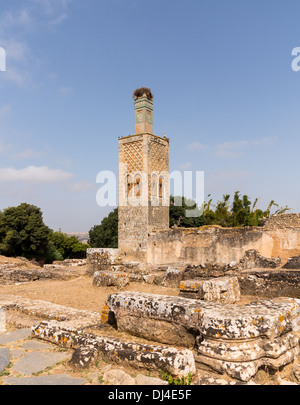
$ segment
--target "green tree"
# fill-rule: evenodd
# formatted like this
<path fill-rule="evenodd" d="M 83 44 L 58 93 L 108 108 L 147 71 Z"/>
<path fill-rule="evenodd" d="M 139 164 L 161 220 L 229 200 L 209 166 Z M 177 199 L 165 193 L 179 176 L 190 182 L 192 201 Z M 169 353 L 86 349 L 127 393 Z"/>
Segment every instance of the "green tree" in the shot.
<path fill-rule="evenodd" d="M 204 225 L 204 219 L 202 215 L 201 210 L 197 205 L 195 201 L 181 196 L 174 196 L 170 195 L 169 219 L 170 227 L 176 226 L 181 227 L 199 227 Z M 188 213 L 191 209 L 196 211 L 196 216 L 190 217 L 189 218 Z"/>
<path fill-rule="evenodd" d="M 110 212 L 108 216 L 103 219 L 100 225 L 95 225 L 89 232 L 89 243 L 91 247 L 114 248 L 118 248 L 118 208 L 117 208 Z"/>
<path fill-rule="evenodd" d="M 52 261 L 56 260 L 71 259 L 83 259 L 86 255 L 86 251 L 89 246 L 79 241 L 76 236 L 69 236 L 64 233 L 60 231 L 56 232 L 51 231 L 50 236 L 50 246 L 51 246 L 47 260 L 53 259 Z"/>
<path fill-rule="evenodd" d="M 9 207 L 2 212 L 0 216 L 0 254 L 13 257 L 22 256 L 31 259 L 42 260 L 49 248 L 49 241 L 50 229 L 44 224 L 41 210 L 37 207 L 26 203 L 22 203 L 17 207 Z"/>
<path fill-rule="evenodd" d="M 255 208 L 259 199 L 256 198 L 252 206 L 249 197 L 246 195 L 241 196 L 239 191 L 236 191 L 233 198 L 232 204 L 230 204 L 230 194 L 223 195 L 223 200 L 217 202 L 216 206 L 213 206 L 211 198 L 207 203 L 204 203 L 203 218 L 206 225 L 219 225 L 225 227 L 262 226 L 262 219 L 270 217 L 269 216 L 283 213 L 289 210 L 288 206 L 284 208 L 279 208 L 277 204 L 272 200 L 265 211 Z M 278 207 L 276 211 L 271 214 L 271 210 L 273 206 Z"/>

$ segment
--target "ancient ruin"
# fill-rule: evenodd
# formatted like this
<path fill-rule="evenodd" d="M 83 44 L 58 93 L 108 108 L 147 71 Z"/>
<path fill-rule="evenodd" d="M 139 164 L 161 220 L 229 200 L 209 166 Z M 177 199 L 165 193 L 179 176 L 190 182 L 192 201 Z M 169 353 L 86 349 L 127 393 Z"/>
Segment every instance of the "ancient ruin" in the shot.
<path fill-rule="evenodd" d="M 277 375 L 277 379 L 271 378 L 265 383 L 272 384 L 288 383 L 300 384 L 299 340 L 300 336 L 300 214 L 285 214 L 269 217 L 261 227 L 230 228 L 207 226 L 199 228 L 169 228 L 169 138 L 153 135 L 153 94 L 149 88 L 140 88 L 133 93 L 135 117 L 135 134 L 119 138 L 119 247 L 115 249 L 88 249 L 86 261 L 64 261 L 40 268 L 21 258 L 16 262 L 0 262 L 0 341 L 7 328 L 31 328 L 31 337 L 70 351 L 68 366 L 75 370 L 87 370 L 104 360 L 108 364 L 156 373 L 150 384 L 164 384 L 160 376 L 163 371 L 175 378 L 190 378 L 193 384 L 261 384 L 257 376 L 260 370 L 268 370 L 269 375 Z M 59 303 L 59 283 L 63 283 L 65 290 L 80 282 L 85 283 L 87 301 L 84 307 L 79 298 L 76 307 L 72 296 L 73 307 Z M 57 292 L 52 301 L 43 299 L 41 286 L 54 281 Z M 2 371 L 7 369 L 9 354 L 4 346 L 3 356 Z M 95 297 L 103 297 L 103 305 L 92 309 Z M 29 288 L 33 283 L 41 288 L 35 298 Z M 1 382 L 10 384 L 16 376 L 12 375 Z"/>

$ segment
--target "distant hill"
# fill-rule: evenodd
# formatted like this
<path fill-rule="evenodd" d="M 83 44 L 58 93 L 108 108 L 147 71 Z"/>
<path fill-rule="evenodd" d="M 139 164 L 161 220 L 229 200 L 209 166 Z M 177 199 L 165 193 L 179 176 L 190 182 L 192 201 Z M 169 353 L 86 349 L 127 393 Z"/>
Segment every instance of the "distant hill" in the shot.
<path fill-rule="evenodd" d="M 89 233 L 87 232 L 75 232 L 73 233 L 66 233 L 67 236 L 76 236 L 79 240 L 80 241 L 83 243 L 87 243 L 89 238 Z"/>

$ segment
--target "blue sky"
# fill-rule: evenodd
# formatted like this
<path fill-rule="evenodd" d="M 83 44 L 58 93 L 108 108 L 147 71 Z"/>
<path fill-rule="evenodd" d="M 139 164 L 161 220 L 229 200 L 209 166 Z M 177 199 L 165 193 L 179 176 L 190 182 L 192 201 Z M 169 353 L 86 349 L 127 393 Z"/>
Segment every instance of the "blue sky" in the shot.
<path fill-rule="evenodd" d="M 141 86 L 150 87 L 154 94 L 154 133 L 162 136 L 164 131 L 170 139 L 170 170 L 205 171 L 205 195 L 211 194 L 215 202 L 225 194 L 232 194 L 237 190 L 249 196 L 252 202 L 259 197 L 259 207 L 265 208 L 272 199 L 281 206 L 290 206 L 292 212 L 300 212 L 299 173 L 300 128 L 299 123 L 300 97 L 300 73 L 292 70 L 292 49 L 300 46 L 300 1 L 257 0 L 154 0 L 150 2 L 142 0 L 0 0 L 0 45 L 6 52 L 6 71 L 0 72 L 0 209 L 26 202 L 39 206 L 43 210 L 45 223 L 53 229 L 68 232 L 86 232 L 113 208 L 100 208 L 96 202 L 96 175 L 103 170 L 118 171 L 118 136 L 134 134 L 133 90 Z"/>

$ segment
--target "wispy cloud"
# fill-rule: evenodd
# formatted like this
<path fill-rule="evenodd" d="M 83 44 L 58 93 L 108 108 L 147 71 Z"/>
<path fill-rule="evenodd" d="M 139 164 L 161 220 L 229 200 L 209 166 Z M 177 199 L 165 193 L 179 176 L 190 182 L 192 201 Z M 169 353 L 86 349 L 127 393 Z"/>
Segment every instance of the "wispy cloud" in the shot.
<path fill-rule="evenodd" d="M 19 160 L 23 160 L 27 159 L 38 158 L 44 156 L 44 153 L 42 152 L 36 151 L 31 148 L 28 148 L 24 150 L 15 154 L 14 157 Z"/>
<path fill-rule="evenodd" d="M 72 88 L 70 87 L 64 86 L 66 87 L 60 87 L 59 90 L 60 93 L 65 95 L 70 93 L 72 92 Z"/>
<path fill-rule="evenodd" d="M 264 137 L 260 139 L 248 140 L 239 140 L 231 142 L 226 142 L 221 144 L 217 144 L 215 152 L 212 155 L 216 157 L 232 159 L 244 156 L 245 152 L 245 148 L 257 147 L 264 145 L 272 145 L 278 137 Z"/>
<path fill-rule="evenodd" d="M 198 150 L 202 150 L 207 148 L 208 146 L 197 141 L 192 143 L 191 143 L 187 145 L 187 149 L 191 151 Z"/>
<path fill-rule="evenodd" d="M 68 186 L 68 190 L 72 192 L 78 192 L 76 193 L 87 191 L 92 189 L 95 187 L 92 183 L 83 181 L 79 182 L 77 182 L 73 183 Z"/>
<path fill-rule="evenodd" d="M 41 183 L 54 183 L 68 180 L 74 176 L 72 173 L 67 172 L 60 169 L 51 169 L 46 166 L 39 166 L 41 167 L 33 166 L 29 166 L 23 169 L 9 168 L 4 168 L 0 169 L 0 182 L 16 182 Z"/>
<path fill-rule="evenodd" d="M 64 13 L 60 15 L 49 22 L 50 23 L 48 24 L 53 26 L 61 24 L 64 20 L 68 18 L 68 15 L 65 13 Z"/>
<path fill-rule="evenodd" d="M 179 165 L 179 169 L 183 170 L 187 170 L 192 167 L 192 163 L 191 162 L 187 162 Z"/>
<path fill-rule="evenodd" d="M 37 33 L 41 30 L 50 29 L 62 23 L 68 16 L 68 8 L 72 0 L 31 0 L 21 7 L 16 7 L 9 2 L 7 6 L 0 14 L 0 46 L 4 48 L 6 52 L 6 72 L 1 75 L 1 83 L 12 83 L 18 86 L 32 85 L 34 73 L 32 67 L 38 65 L 40 61 L 38 56 L 31 50 L 30 41 L 27 34 L 33 32 Z"/>
<path fill-rule="evenodd" d="M 11 112 L 11 105 L 9 104 L 5 104 L 0 107 L 0 122 L 4 120 L 9 116 L 10 116 Z"/>

